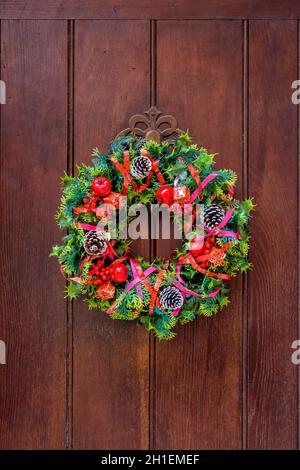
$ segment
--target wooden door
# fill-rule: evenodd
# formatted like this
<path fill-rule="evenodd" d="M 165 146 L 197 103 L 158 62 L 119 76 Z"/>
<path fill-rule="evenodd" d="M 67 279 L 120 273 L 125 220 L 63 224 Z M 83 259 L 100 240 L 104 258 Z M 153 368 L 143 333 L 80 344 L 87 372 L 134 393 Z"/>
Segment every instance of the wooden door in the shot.
<path fill-rule="evenodd" d="M 0 366 L 0 448 L 103 449 L 296 449 L 299 445 L 299 368 L 291 362 L 291 343 L 300 337 L 297 309 L 297 248 L 299 121 L 299 107 L 291 103 L 292 82 L 299 77 L 299 3 L 292 0 L 170 1 L 124 0 L 117 2 L 92 0 L 82 1 L 0 0 L 1 24 L 1 79 L 6 83 L 6 104 L 1 106 L 1 299 L 0 338 L 7 346 L 7 364 Z M 177 338 L 171 342 L 158 343 L 136 324 L 113 321 L 96 311 L 88 311 L 83 303 L 65 301 L 64 285 L 55 260 L 49 258 L 50 248 L 62 238 L 53 217 L 60 199 L 59 179 L 64 171 L 76 172 L 76 163 L 89 162 L 94 145 L 106 150 L 109 141 L 127 125 L 128 117 L 155 104 L 164 111 L 176 115 L 181 129 L 188 129 L 196 142 L 219 154 L 218 167 L 230 167 L 239 174 L 239 197 L 254 196 L 257 207 L 251 226 L 252 236 L 251 257 L 254 267 L 250 274 L 233 282 L 230 307 L 215 318 L 202 318 L 177 330 Z M 170 247 L 160 243 L 155 247 L 149 241 L 135 248 L 142 256 L 167 255 Z"/>

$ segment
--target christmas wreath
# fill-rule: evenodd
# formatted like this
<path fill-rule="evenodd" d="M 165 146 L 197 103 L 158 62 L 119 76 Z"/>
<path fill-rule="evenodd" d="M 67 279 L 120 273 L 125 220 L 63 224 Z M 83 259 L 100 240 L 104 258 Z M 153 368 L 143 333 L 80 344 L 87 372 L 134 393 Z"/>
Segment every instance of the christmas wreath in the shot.
<path fill-rule="evenodd" d="M 56 217 L 59 226 L 67 231 L 62 245 L 53 247 L 52 254 L 58 257 L 63 275 L 68 279 L 67 296 L 72 299 L 82 295 L 90 308 L 98 308 L 113 319 L 126 320 L 136 320 L 161 339 L 170 339 L 174 337 L 173 329 L 178 322 L 184 324 L 202 315 L 212 316 L 229 303 L 227 283 L 240 271 L 245 271 L 251 266 L 247 258 L 249 237 L 247 224 L 253 205 L 251 198 L 240 202 L 233 197 L 237 174 L 228 169 L 213 171 L 214 155 L 192 144 L 187 132 L 175 138 L 171 144 L 167 141 L 159 143 L 138 138 L 133 135 L 121 137 L 111 143 L 111 151 L 107 154 L 101 154 L 97 147 L 93 152 L 93 166 L 82 165 L 77 167 L 77 177 L 66 175 L 62 178 L 64 194 Z M 170 254 L 169 258 L 150 261 L 129 255 L 132 241 L 119 235 L 122 227 L 118 226 L 112 238 L 108 226 L 112 212 L 118 215 L 124 208 L 124 197 L 128 207 L 134 205 L 164 204 L 176 224 L 183 221 L 183 209 L 188 207 L 184 230 L 189 234 L 182 242 L 181 248 Z M 202 204 L 199 218 L 195 208 Z M 127 215 L 127 223 L 135 218 Z"/>

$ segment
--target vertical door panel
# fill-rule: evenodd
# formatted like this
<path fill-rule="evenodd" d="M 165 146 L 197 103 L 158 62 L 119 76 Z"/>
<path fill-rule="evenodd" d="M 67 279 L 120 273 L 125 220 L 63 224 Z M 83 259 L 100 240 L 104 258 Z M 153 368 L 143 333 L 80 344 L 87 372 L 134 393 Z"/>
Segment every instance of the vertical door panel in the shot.
<path fill-rule="evenodd" d="M 114 321 L 98 311 L 89 311 L 83 303 L 76 302 L 74 308 L 74 448 L 148 448 L 148 376 L 149 372 L 148 337 L 146 331 L 134 322 Z M 149 91 L 150 38 L 149 23 L 141 21 L 78 21 L 75 25 L 75 133 L 74 141 L 75 162 L 91 163 L 90 153 L 93 147 L 97 146 L 104 151 L 108 149 L 108 144 L 121 129 L 127 127 L 129 116 L 137 112 L 141 112 L 149 106 Z M 143 256 L 149 256 L 149 241 L 139 243 L 139 253 Z"/>
<path fill-rule="evenodd" d="M 0 448 L 63 448 L 65 444 L 65 367 L 66 309 L 64 295 L 64 281 L 60 276 L 56 260 L 48 260 L 51 247 L 62 237 L 54 219 L 60 195 L 60 176 L 66 167 L 67 121 L 67 29 L 66 22 L 44 21 L 9 21 L 2 21 L 1 62 L 1 77 L 6 83 L 7 96 L 6 104 L 1 106 L 1 301 L 0 329 L 1 339 L 7 343 L 7 364 L 0 366 L 0 411 L 1 421 Z"/>
<path fill-rule="evenodd" d="M 155 438 L 157 448 L 239 448 L 241 444 L 241 359 L 242 345 L 241 341 L 242 311 L 241 277 L 233 281 L 231 296 L 232 305 L 214 318 L 198 318 L 194 323 L 177 328 L 177 338 L 171 342 L 158 344 L 156 354 L 156 421 Z M 157 54 L 157 101 L 160 108 L 177 116 L 182 129 L 188 129 L 195 142 L 219 154 L 216 158 L 218 168 L 230 167 L 236 171 L 241 179 L 242 159 L 242 23 L 238 21 L 170 21 L 158 23 Z M 167 247 L 159 244 L 159 255 L 167 255 Z"/>
<path fill-rule="evenodd" d="M 254 196 L 257 207 L 252 224 L 253 239 L 251 256 L 254 268 L 249 277 L 249 307 L 248 356 L 249 365 L 248 388 L 248 447 L 253 448 L 289 449 L 297 447 L 297 368 L 291 362 L 291 343 L 297 336 L 297 193 L 297 108 L 291 101 L 291 82 L 297 78 L 297 21 L 260 21 L 250 22 L 249 37 L 249 193 Z"/>

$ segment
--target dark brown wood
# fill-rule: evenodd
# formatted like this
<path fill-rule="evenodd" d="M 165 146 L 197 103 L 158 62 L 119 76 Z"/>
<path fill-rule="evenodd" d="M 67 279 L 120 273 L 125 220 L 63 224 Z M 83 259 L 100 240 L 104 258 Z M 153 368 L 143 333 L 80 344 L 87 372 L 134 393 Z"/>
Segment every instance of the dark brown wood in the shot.
<path fill-rule="evenodd" d="M 257 207 L 252 224 L 253 235 L 251 257 L 255 269 L 249 276 L 248 387 L 248 447 L 263 449 L 297 448 L 297 368 L 291 362 L 291 342 L 298 337 L 297 322 L 297 283 L 296 279 L 297 263 L 297 229 L 296 224 L 297 212 L 297 107 L 291 101 L 291 83 L 298 75 L 297 21 L 275 22 L 261 21 L 263 22 L 250 22 L 249 40 L 249 192 L 254 196 Z"/>
<path fill-rule="evenodd" d="M 300 336 L 297 321 L 297 156 L 299 150 L 299 109 L 291 101 L 291 83 L 299 77 L 299 27 L 300 5 L 299 1 L 267 0 L 177 0 L 121 0 L 115 4 L 108 0 L 0 1 L 0 17 L 26 20 L 3 20 L 1 27 L 1 77 L 7 84 L 7 105 L 1 105 L 0 212 L 1 274 L 0 339 L 7 343 L 7 365 L 0 364 L 0 449 L 84 448 L 231 449 L 240 448 L 263 449 L 296 448 L 299 435 L 299 368 L 291 363 L 291 343 Z M 238 195 L 254 195 L 257 206 L 252 223 L 251 259 L 255 267 L 246 280 L 239 276 L 232 283 L 231 306 L 214 318 L 200 318 L 189 325 L 178 327 L 176 339 L 169 343 L 157 342 L 135 323 L 114 321 L 97 311 L 88 311 L 83 301 L 65 303 L 63 282 L 55 260 L 48 257 L 52 244 L 59 243 L 62 234 L 53 217 L 61 195 L 59 179 L 65 169 L 74 170 L 74 162 L 90 164 L 92 147 L 107 150 L 109 141 L 122 129 L 128 128 L 128 118 L 153 106 L 176 117 L 179 128 L 189 130 L 195 142 L 217 153 L 217 167 L 235 168 L 239 177 Z M 154 255 L 168 256 L 179 241 L 135 242 L 133 254 L 147 258 Z M 51 19 L 40 22 L 29 18 Z M 242 18 L 260 19 L 248 22 Z"/>
<path fill-rule="evenodd" d="M 300 18 L 300 5 L 298 0 L 181 0 L 174 1 L 164 0 L 122 0 L 115 2 L 108 0 L 24 0 L 0 0 L 0 18 L 29 19 L 131 19 L 213 19 L 272 18 Z"/>
<path fill-rule="evenodd" d="M 242 170 L 243 174 L 242 179 L 242 197 L 244 199 L 249 197 L 248 165 L 249 157 L 248 139 L 249 131 L 249 60 L 249 21 L 243 21 L 243 91 L 243 117 L 242 130 L 243 134 L 242 151 Z M 247 428 L 248 424 L 247 407 L 247 376 L 248 372 L 247 368 L 248 326 L 248 272 L 243 274 L 242 283 L 242 349 L 241 353 L 243 366 L 242 385 L 241 394 L 242 392 L 242 408 L 241 412 L 242 430 L 242 449 L 247 449 Z"/>
<path fill-rule="evenodd" d="M 145 330 L 134 322 L 113 321 L 100 311 L 89 311 L 81 302 L 74 304 L 74 448 L 128 449 L 148 447 L 149 431 L 149 389 L 148 385 L 149 367 L 148 335 Z M 77 21 L 75 27 L 75 162 L 90 162 L 89 154 L 95 145 L 106 151 L 110 140 L 126 125 L 129 116 L 138 110 L 148 108 L 149 101 L 150 54 L 143 51 L 149 51 L 150 30 L 148 22 L 121 22 Z M 135 252 L 145 257 L 149 257 L 149 242 L 135 242 Z"/>
<path fill-rule="evenodd" d="M 59 179 L 66 167 L 67 117 L 67 22 L 1 21 L 1 78 L 6 82 L 7 90 L 6 104 L 1 106 L 1 252 L 1 280 L 0 327 L 1 337 L 7 344 L 7 365 L 0 367 L 0 448 L 5 449 L 26 449 L 65 448 L 66 379 L 65 368 L 66 340 L 66 305 L 64 297 L 64 281 L 60 275 L 56 260 L 48 258 L 52 245 L 59 242 L 61 235 L 54 218 L 60 196 Z"/>
<path fill-rule="evenodd" d="M 157 449 L 190 448 L 194 449 L 241 448 L 241 379 L 242 375 L 241 348 L 241 278 L 234 280 L 231 295 L 232 305 L 214 318 L 200 318 L 191 324 L 177 329 L 177 336 L 173 342 L 157 344 L 156 365 L 156 419 L 155 440 Z M 242 23 L 238 21 L 229 22 L 219 21 L 195 21 L 191 22 L 158 22 L 157 55 L 157 105 L 179 117 L 179 126 L 184 129 L 188 128 L 195 142 L 219 153 L 217 167 L 233 167 L 241 179 L 242 142 Z M 166 256 L 168 245 L 159 243 L 158 252 Z"/>

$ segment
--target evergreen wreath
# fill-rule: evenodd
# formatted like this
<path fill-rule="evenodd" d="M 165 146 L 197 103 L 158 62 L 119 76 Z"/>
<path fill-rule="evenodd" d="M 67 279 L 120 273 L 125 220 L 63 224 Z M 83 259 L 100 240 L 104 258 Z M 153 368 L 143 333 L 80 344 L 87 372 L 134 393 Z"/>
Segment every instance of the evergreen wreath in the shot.
<path fill-rule="evenodd" d="M 59 227 L 67 231 L 62 245 L 53 247 L 52 254 L 58 257 L 63 275 L 68 279 L 67 296 L 72 299 L 83 295 L 90 309 L 97 308 L 109 315 L 112 319 L 127 320 L 136 320 L 161 339 L 172 339 L 175 335 L 173 329 L 177 323 L 184 324 L 202 315 L 212 316 L 229 303 L 227 283 L 240 271 L 246 271 L 251 265 L 247 258 L 249 237 L 247 226 L 250 214 L 254 207 L 251 198 L 240 202 L 233 197 L 237 174 L 228 169 L 213 171 L 214 155 L 192 144 L 189 135 L 183 133 L 170 144 L 167 140 L 159 144 L 130 135 L 121 137 L 111 143 L 111 152 L 102 155 L 96 147 L 93 152 L 93 166 L 81 165 L 77 167 L 78 174 L 75 178 L 66 174 L 62 179 L 64 193 L 56 217 Z M 167 260 L 156 259 L 152 262 L 130 256 L 130 239 L 109 239 L 109 234 L 99 229 L 99 222 L 107 220 L 109 206 L 119 211 L 122 197 L 126 195 L 128 204 L 167 204 L 176 224 L 178 213 L 174 208 L 188 203 L 205 205 L 201 220 L 204 235 L 199 236 L 196 228 L 190 240 L 182 239 L 182 247 L 171 254 Z"/>

